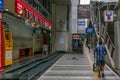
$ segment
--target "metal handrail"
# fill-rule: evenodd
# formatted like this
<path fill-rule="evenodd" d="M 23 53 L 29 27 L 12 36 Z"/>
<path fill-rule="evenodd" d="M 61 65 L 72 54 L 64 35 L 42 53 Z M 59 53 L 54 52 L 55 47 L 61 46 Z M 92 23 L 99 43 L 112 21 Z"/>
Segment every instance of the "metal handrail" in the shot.
<path fill-rule="evenodd" d="M 106 35 L 108 36 L 108 40 L 109 38 L 111 45 L 112 43 L 113 48 L 115 48 L 115 46 L 112 41 L 108 33 L 106 31 Z"/>

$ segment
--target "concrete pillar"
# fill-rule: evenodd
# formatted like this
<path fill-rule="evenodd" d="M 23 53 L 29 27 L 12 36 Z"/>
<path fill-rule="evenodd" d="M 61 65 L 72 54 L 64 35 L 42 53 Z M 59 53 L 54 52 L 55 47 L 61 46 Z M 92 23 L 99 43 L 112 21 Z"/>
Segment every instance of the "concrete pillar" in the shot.
<path fill-rule="evenodd" d="M 120 21 L 115 21 L 114 29 L 114 33 L 115 39 L 114 37 L 115 41 L 115 52 L 113 58 L 115 64 L 115 68 L 120 69 Z"/>
<path fill-rule="evenodd" d="M 115 41 L 114 39 L 115 43 L 114 41 L 115 45 L 115 52 L 113 56 L 113 59 L 115 64 L 115 68 L 120 69 L 120 9 L 116 12 L 118 12 L 117 17 L 117 21 L 114 22 L 114 37 Z"/>
<path fill-rule="evenodd" d="M 79 0 L 71 0 L 72 5 L 71 6 L 71 14 L 70 21 L 71 25 L 69 26 L 71 27 L 70 30 L 71 28 L 71 33 L 77 33 L 77 14 L 78 4 Z"/>
<path fill-rule="evenodd" d="M 62 51 L 66 52 L 67 50 L 67 43 L 68 37 L 67 39 L 68 34 L 67 36 L 67 29 L 66 31 L 67 27 L 67 5 L 56 5 L 56 9 L 55 10 L 56 12 L 54 16 L 56 16 L 55 19 L 56 23 L 55 21 L 55 28 L 56 26 L 55 30 L 55 34 L 53 35 L 55 35 L 55 39 L 53 40 L 55 45 L 54 46 L 55 50 L 58 51 Z"/>
<path fill-rule="evenodd" d="M 55 17 L 56 13 L 56 5 L 54 4 L 52 4 L 52 23 L 54 24 L 52 28 L 51 38 L 52 36 L 51 40 L 52 38 L 51 42 L 52 40 L 52 44 L 51 47 L 52 45 L 52 49 L 51 53 L 57 52 L 56 51 L 56 15 Z"/>

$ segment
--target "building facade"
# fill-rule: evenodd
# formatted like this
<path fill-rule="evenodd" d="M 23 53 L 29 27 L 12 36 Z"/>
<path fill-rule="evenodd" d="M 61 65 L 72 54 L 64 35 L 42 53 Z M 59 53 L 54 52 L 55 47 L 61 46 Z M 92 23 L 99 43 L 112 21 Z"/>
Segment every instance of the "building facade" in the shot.
<path fill-rule="evenodd" d="M 5 32 L 6 30 L 6 29 L 12 33 L 13 43 L 13 53 L 12 51 L 13 60 L 16 59 L 23 58 L 21 57 L 29 56 L 33 55 L 37 53 L 42 53 L 43 47 L 46 46 L 46 47 L 50 53 L 50 49 L 51 43 L 50 44 L 51 38 L 51 29 L 53 25 L 52 22 L 52 11 L 51 13 L 52 7 L 52 2 L 49 1 L 51 0 L 44 1 L 40 0 L 14 0 L 8 1 L 10 0 L 4 0 L 4 6 L 5 4 L 3 16 Z M 45 4 L 41 4 L 44 3 L 45 2 Z"/>

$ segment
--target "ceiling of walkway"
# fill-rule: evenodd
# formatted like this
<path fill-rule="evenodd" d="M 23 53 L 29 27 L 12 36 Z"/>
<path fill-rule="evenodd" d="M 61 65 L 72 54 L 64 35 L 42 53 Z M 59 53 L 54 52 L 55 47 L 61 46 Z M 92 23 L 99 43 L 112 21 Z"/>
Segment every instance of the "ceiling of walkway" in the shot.
<path fill-rule="evenodd" d="M 52 0 L 55 4 L 60 5 L 70 5 L 71 4 L 71 0 Z"/>

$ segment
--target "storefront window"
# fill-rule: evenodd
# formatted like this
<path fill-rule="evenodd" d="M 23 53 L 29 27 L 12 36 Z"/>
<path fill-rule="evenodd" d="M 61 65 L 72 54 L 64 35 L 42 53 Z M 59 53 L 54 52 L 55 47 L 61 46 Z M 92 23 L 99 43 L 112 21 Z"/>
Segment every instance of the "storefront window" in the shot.
<path fill-rule="evenodd" d="M 51 7 L 52 4 L 50 0 L 39 0 L 39 1 L 46 10 L 48 10 L 49 13 L 51 13 L 51 11 L 52 5 Z"/>
<path fill-rule="evenodd" d="M 51 4 L 50 0 L 49 0 L 48 5 L 48 11 L 51 13 L 52 4 Z"/>
<path fill-rule="evenodd" d="M 44 2 L 44 0 L 39 0 L 39 1 L 42 5 Z"/>

